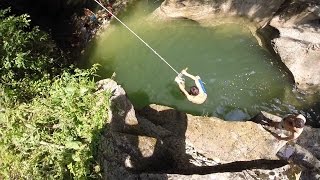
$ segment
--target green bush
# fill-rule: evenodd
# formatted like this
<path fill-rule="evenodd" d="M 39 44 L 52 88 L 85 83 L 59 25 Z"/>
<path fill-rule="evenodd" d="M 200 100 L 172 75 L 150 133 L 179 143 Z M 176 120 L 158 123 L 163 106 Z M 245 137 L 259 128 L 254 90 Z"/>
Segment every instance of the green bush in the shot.
<path fill-rule="evenodd" d="M 71 68 L 66 59 L 50 38 L 36 27 L 30 28 L 28 15 L 14 16 L 8 16 L 9 9 L 0 11 L 0 179 L 73 179 L 95 178 L 99 177 L 99 167 L 95 160 L 96 148 L 105 125 L 107 119 L 109 95 L 105 92 L 95 94 L 95 84 L 93 79 L 97 66 L 87 70 L 82 70 Z"/>
<path fill-rule="evenodd" d="M 8 15 L 10 9 L 5 10 L 0 10 L 0 83 L 5 87 L 11 89 L 13 93 L 21 99 L 30 99 L 43 90 L 36 85 L 38 85 L 36 81 L 44 81 L 44 78 L 51 78 L 59 74 L 63 71 L 65 66 L 69 66 L 67 63 L 67 59 L 45 32 L 40 31 L 38 27 L 31 28 L 29 16 L 25 14 L 24 15 L 16 16 Z"/>
<path fill-rule="evenodd" d="M 0 163 L 2 176 L 11 179 L 22 178 L 33 179 L 44 178 L 55 179 L 74 178 L 95 177 L 99 176 L 98 166 L 94 159 L 95 149 L 100 136 L 101 131 L 107 119 L 107 112 L 109 106 L 107 93 L 94 94 L 95 88 L 95 84 L 91 77 L 95 69 L 85 71 L 83 70 L 76 70 L 75 74 L 65 73 L 60 77 L 55 79 L 49 89 L 46 95 L 34 98 L 31 103 L 26 104 L 24 103 L 12 108 L 8 108 L 0 112 Z"/>

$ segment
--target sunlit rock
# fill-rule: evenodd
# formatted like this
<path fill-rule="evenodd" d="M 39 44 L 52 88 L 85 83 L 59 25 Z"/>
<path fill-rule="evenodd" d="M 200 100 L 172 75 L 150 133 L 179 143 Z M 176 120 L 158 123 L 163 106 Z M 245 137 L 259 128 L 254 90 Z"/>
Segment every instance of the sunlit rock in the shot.
<path fill-rule="evenodd" d="M 106 80 L 105 83 L 111 83 L 105 86 L 115 90 L 114 94 L 119 96 L 113 96 L 111 102 L 116 108 L 112 108 L 113 112 L 109 118 L 110 126 L 110 130 L 104 132 L 99 149 L 99 155 L 103 171 L 103 176 L 107 179 L 121 178 L 128 179 L 140 178 L 143 179 L 161 179 L 165 178 L 194 179 L 212 178 L 223 179 L 241 179 L 264 178 L 270 179 L 280 177 L 284 179 L 290 179 L 288 175 L 292 176 L 299 173 L 300 169 L 295 170 L 295 166 L 291 165 L 287 165 L 287 162 L 279 159 L 276 155 L 277 151 L 287 142 L 277 140 L 274 136 L 264 130 L 262 126 L 253 122 L 229 122 L 213 117 L 206 117 L 194 116 L 181 112 L 169 107 L 157 105 L 151 105 L 140 110 L 135 110 L 124 94 L 116 92 L 124 92 L 122 88 L 111 80 Z M 136 111 L 129 116 L 138 122 L 132 125 L 125 123 L 128 113 L 118 116 L 119 111 L 127 112 Z M 130 116 L 135 114 L 136 118 Z"/>

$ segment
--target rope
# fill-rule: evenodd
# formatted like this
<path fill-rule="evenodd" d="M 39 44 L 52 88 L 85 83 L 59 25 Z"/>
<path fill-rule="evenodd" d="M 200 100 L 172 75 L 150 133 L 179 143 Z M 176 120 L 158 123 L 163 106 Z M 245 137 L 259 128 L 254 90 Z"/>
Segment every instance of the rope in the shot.
<path fill-rule="evenodd" d="M 117 20 L 125 27 L 133 34 L 142 42 L 151 50 L 163 61 L 177 74 L 179 74 L 179 72 L 174 69 L 163 57 L 159 54 L 148 44 L 139 36 L 124 23 L 111 12 L 99 2 L 96 0 L 94 0 L 94 1 L 109 13 Z"/>

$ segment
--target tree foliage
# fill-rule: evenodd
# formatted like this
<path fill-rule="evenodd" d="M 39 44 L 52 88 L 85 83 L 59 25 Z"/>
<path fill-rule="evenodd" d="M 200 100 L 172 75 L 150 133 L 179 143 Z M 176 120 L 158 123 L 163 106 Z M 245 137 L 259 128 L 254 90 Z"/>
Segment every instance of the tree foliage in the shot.
<path fill-rule="evenodd" d="M 31 28 L 29 16 L 25 14 L 17 16 L 8 15 L 10 9 L 0 10 L 0 83 L 4 86 L 19 92 L 20 93 L 15 95 L 20 95 L 26 98 L 32 97 L 33 95 L 39 87 L 30 86 L 30 83 L 37 86 L 36 81 L 45 78 L 59 74 L 66 64 L 66 59 L 60 51 L 56 47 L 53 41 L 48 38 L 48 35 L 40 31 L 38 27 Z"/>
<path fill-rule="evenodd" d="M 92 177 L 99 177 L 99 167 L 94 157 L 99 138 L 107 117 L 108 109 L 108 93 L 104 92 L 96 94 L 95 90 L 94 75 L 98 66 L 94 66 L 88 70 L 82 70 L 69 67 L 63 55 L 55 46 L 53 41 L 49 40 L 48 35 L 42 32 L 36 27 L 30 28 L 28 15 L 14 16 L 8 16 L 9 10 L 0 10 L 0 168 L 0 179 L 78 179 Z"/>
<path fill-rule="evenodd" d="M 44 97 L 37 97 L 33 99 L 31 103 L 23 103 L 13 108 L 9 108 L 0 114 L 0 166 L 2 167 L 1 174 L 6 177 L 11 179 L 22 178 L 32 179 L 36 177 L 38 178 L 61 179 L 67 177 L 81 178 L 86 177 L 95 177 L 100 173 L 94 170 L 97 165 L 94 160 L 93 156 L 100 136 L 100 133 L 107 118 L 108 100 L 108 93 L 94 94 L 95 84 L 93 80 L 87 77 L 93 73 L 93 69 L 87 71 L 81 70 L 77 70 L 75 74 L 65 73 L 60 77 L 55 79 Z"/>

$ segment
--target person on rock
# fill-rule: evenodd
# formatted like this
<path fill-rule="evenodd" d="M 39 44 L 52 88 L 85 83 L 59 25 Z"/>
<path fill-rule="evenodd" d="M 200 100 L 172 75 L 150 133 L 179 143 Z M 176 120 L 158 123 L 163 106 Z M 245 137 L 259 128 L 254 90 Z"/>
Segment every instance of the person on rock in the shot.
<path fill-rule="evenodd" d="M 92 24 L 97 24 L 98 22 L 98 20 L 95 14 L 96 13 L 93 13 L 90 9 L 84 8 L 84 12 L 85 16 L 89 17 L 90 21 L 94 23 Z"/>
<path fill-rule="evenodd" d="M 200 104 L 204 103 L 207 97 L 207 95 L 206 91 L 204 87 L 204 83 L 201 80 L 199 76 L 194 76 L 186 72 L 188 68 L 183 69 L 181 72 L 175 79 L 180 89 L 185 95 L 189 101 L 196 104 Z M 185 89 L 185 82 L 183 78 L 181 77 L 184 75 L 194 80 L 196 86 L 193 86 L 191 87 L 189 92 L 188 93 Z"/>
<path fill-rule="evenodd" d="M 281 134 L 280 136 L 278 133 L 276 137 L 281 140 L 285 140 L 287 141 L 297 139 L 303 131 L 306 121 L 306 118 L 301 114 L 296 115 L 292 114 L 290 114 L 282 119 L 282 121 L 278 122 L 273 121 L 269 120 L 266 125 L 279 129 L 285 130 L 289 133 L 284 135 L 286 135 L 284 138 Z"/>

